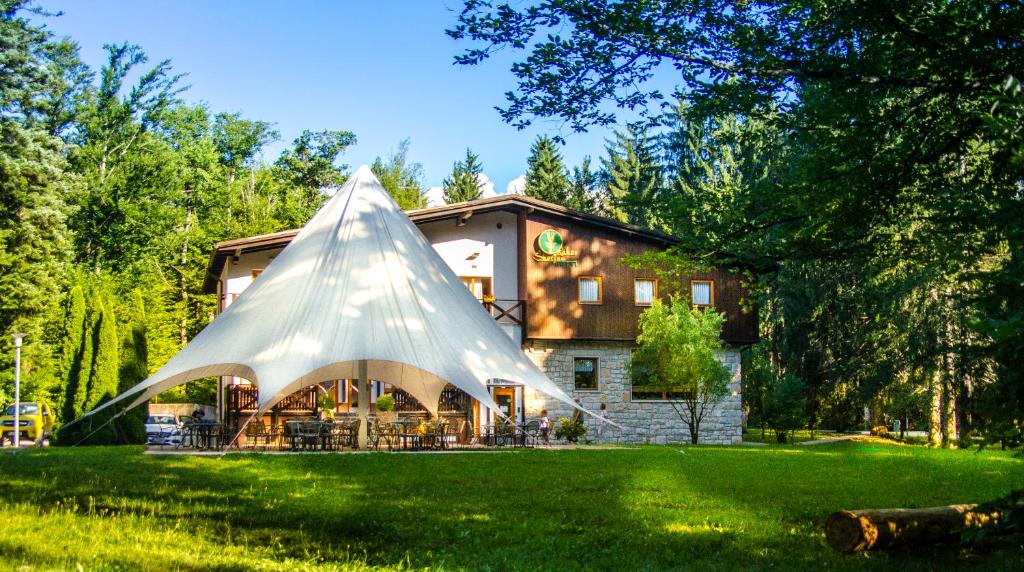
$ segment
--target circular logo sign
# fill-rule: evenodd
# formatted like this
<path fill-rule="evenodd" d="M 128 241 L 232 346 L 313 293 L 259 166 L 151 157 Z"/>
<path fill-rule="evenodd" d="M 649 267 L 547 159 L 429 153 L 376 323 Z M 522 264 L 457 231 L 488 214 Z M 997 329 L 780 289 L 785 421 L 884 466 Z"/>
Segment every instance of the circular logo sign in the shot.
<path fill-rule="evenodd" d="M 547 254 L 555 254 L 561 251 L 563 244 L 563 237 L 556 231 L 551 229 L 547 229 L 540 234 L 538 238 L 538 245 L 541 251 Z"/>

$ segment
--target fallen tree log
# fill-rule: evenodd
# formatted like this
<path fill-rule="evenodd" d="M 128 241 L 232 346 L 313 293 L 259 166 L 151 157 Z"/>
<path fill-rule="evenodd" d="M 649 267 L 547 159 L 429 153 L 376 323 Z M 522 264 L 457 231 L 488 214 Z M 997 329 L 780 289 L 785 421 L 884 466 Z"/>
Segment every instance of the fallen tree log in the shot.
<path fill-rule="evenodd" d="M 983 529 L 998 531 L 1005 506 L 967 504 L 917 509 L 896 509 L 840 511 L 831 514 L 825 522 L 826 540 L 831 547 L 842 552 L 852 552 L 953 542 L 960 541 L 964 534 Z"/>

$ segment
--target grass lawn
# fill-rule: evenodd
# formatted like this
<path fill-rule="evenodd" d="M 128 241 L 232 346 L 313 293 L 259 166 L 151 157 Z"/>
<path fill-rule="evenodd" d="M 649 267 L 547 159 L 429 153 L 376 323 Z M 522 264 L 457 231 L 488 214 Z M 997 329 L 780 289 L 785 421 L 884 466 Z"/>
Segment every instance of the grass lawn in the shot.
<path fill-rule="evenodd" d="M 847 434 L 848 433 L 839 433 L 832 431 L 825 431 L 817 430 L 812 434 L 809 430 L 803 429 L 788 431 L 787 438 L 789 443 L 794 443 L 820 439 L 825 439 Z M 760 428 L 749 427 L 744 431 L 743 438 L 744 442 L 760 442 L 772 444 L 778 444 L 776 431 L 772 429 L 765 429 L 763 439 L 762 432 Z"/>
<path fill-rule="evenodd" d="M 974 555 L 955 547 L 894 554 L 840 555 L 826 547 L 820 525 L 831 511 L 841 508 L 914 507 L 981 501 L 1024 487 L 1024 461 L 1001 451 L 950 451 L 860 442 L 815 446 L 731 447 L 673 446 L 577 451 L 528 450 L 450 455 L 277 455 L 239 454 L 217 457 L 143 455 L 140 448 L 90 448 L 35 450 L 0 454 L 0 569 L 71 569 L 218 570 L 457 569 L 475 570 L 668 569 L 723 570 L 843 570 L 1024 569 L 1024 544 L 1019 538 L 995 543 Z"/>

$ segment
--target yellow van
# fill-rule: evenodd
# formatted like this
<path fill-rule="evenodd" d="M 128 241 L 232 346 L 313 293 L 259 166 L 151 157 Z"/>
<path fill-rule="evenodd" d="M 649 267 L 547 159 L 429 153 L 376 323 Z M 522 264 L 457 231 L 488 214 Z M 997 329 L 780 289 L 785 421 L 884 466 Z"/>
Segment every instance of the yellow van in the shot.
<path fill-rule="evenodd" d="M 48 440 L 52 432 L 55 419 L 54 411 L 48 404 L 37 402 L 20 402 L 19 420 L 20 440 L 24 442 L 37 442 L 42 443 Z M 0 417 L 0 446 L 9 443 L 13 444 L 14 419 L 14 405 L 10 405 L 4 410 L 4 415 Z"/>

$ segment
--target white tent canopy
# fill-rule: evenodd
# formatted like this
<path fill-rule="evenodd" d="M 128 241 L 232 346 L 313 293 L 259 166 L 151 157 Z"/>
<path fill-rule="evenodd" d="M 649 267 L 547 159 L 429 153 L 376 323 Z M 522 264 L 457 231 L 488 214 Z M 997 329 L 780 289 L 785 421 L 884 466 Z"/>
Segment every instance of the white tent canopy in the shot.
<path fill-rule="evenodd" d="M 445 384 L 451 383 L 485 405 L 497 410 L 486 388 L 490 379 L 520 383 L 571 405 L 575 403 L 532 362 L 479 303 L 380 184 L 368 167 L 362 166 L 238 299 L 153 375 L 92 413 L 133 396 L 132 408 L 174 386 L 206 376 L 238 376 L 249 380 L 259 388 L 259 412 L 265 411 L 292 392 L 321 381 L 359 378 L 361 361 L 368 379 L 385 381 L 411 394 L 434 415 Z"/>

